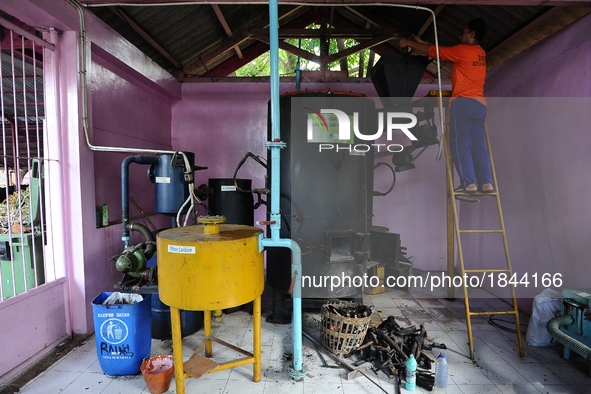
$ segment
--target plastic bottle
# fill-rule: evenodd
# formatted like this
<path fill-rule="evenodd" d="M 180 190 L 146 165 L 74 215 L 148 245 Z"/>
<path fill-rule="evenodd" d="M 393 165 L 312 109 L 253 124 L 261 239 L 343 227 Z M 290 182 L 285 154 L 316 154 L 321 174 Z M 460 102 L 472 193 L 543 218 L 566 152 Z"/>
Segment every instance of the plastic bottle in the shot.
<path fill-rule="evenodd" d="M 435 373 L 435 381 L 434 385 L 436 393 L 444 393 L 446 392 L 448 376 L 448 366 L 447 359 L 444 353 L 442 351 L 436 360 Z"/>
<path fill-rule="evenodd" d="M 414 391 L 416 388 L 416 373 L 417 363 L 414 357 L 414 355 L 410 355 L 406 362 L 406 370 L 405 389 L 409 391 Z"/>

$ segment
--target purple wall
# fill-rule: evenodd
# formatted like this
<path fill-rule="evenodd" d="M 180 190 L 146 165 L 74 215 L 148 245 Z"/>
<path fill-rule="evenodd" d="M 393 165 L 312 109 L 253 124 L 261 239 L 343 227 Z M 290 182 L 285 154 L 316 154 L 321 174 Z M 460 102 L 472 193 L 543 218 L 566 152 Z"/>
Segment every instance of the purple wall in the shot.
<path fill-rule="evenodd" d="M 79 311 L 73 319 L 74 330 L 78 332 L 93 332 L 92 309 L 88 307 L 94 297 L 103 291 L 114 291 L 113 284 L 124 278 L 110 259 L 124 249 L 120 223 L 96 229 L 96 208 L 104 204 L 108 205 L 110 222 L 121 221 L 121 164 L 125 157 L 139 155 L 152 156 L 156 153 L 141 150 L 171 150 L 171 99 L 180 98 L 180 83 L 171 81 L 172 77 L 157 66 L 91 14 L 87 13 L 87 31 L 91 42 L 88 62 L 89 72 L 89 108 L 90 142 L 97 147 L 92 150 L 87 145 L 83 135 L 80 136 L 81 172 L 89 174 L 81 179 L 82 209 L 84 217 L 84 257 L 83 280 L 77 280 L 77 286 L 82 286 L 85 299 L 84 311 Z M 154 186 L 147 178 L 148 165 L 130 164 L 129 169 L 129 194 L 146 214 L 154 213 Z M 152 225 L 141 217 L 140 212 L 130 200 L 129 205 L 130 222 L 140 223 L 153 230 Z M 157 215 L 150 218 L 156 229 L 170 227 L 171 219 L 164 215 Z M 145 240 L 137 233 L 131 233 L 130 246 Z"/>
<path fill-rule="evenodd" d="M 591 258 L 589 244 L 591 205 L 587 202 L 591 189 L 588 172 L 591 162 L 588 149 L 591 144 L 591 133 L 587 130 L 590 123 L 591 92 L 591 14 L 583 18 L 488 73 L 486 92 L 489 97 L 489 114 L 487 119 L 501 194 L 513 269 L 521 278 L 523 274 L 561 274 L 564 280 L 563 288 L 589 288 L 589 282 L 584 273 Z M 487 267 L 504 262 L 498 248 L 489 241 L 473 244 L 472 254 Z M 462 209 L 463 225 L 487 226 L 496 224 L 496 218 L 479 212 L 482 207 L 463 204 Z M 538 287 L 520 285 L 517 289 L 521 310 L 531 311 L 531 298 L 544 290 L 538 281 Z M 496 291 L 503 296 L 508 293 Z"/>
<path fill-rule="evenodd" d="M 590 163 L 582 147 L 589 146 L 589 134 L 569 130 L 569 139 L 557 131 L 556 115 L 547 109 L 540 109 L 540 114 L 530 121 L 524 119 L 515 102 L 491 99 L 488 122 L 506 223 L 509 246 L 514 272 L 524 274 L 562 273 L 565 283 L 583 287 L 586 283 L 576 275 L 590 255 L 581 238 L 589 233 L 588 209 L 583 202 L 585 193 L 591 191 L 583 178 L 583 167 Z M 237 85 L 227 84 L 183 84 L 183 100 L 173 105 L 173 147 L 188 146 L 196 152 L 198 164 L 209 166 L 209 170 L 197 174 L 198 183 L 206 183 L 209 177 L 231 177 L 235 167 L 246 151 L 265 156 L 268 84 Z M 374 198 L 374 223 L 401 234 L 402 242 L 414 260 L 414 266 L 426 270 L 442 270 L 446 267 L 445 224 L 445 167 L 443 161 L 435 162 L 436 147 L 432 147 L 417 159 L 417 169 L 398 174 L 396 187 L 389 196 Z M 517 97 L 589 97 L 591 88 L 587 75 L 591 75 L 590 47 L 591 17 L 586 17 L 490 72 L 486 87 L 488 96 Z M 464 245 L 467 257 L 483 267 L 496 267 L 503 264 L 502 245 L 496 240 L 492 242 L 466 239 Z M 481 204 L 460 204 L 462 225 L 484 227 L 498 225 L 494 207 L 485 199 Z M 263 186 L 264 170 L 257 163 L 251 162 L 243 167 L 240 177 L 253 178 L 255 187 Z M 517 288 L 523 311 L 530 311 L 530 298 L 543 290 L 538 282 L 538 288 Z M 329 85 L 330 89 L 359 92 L 375 96 L 373 85 Z M 375 190 L 386 190 L 391 183 L 391 173 L 377 169 Z M 293 86 L 282 86 L 280 92 L 293 91 Z M 304 86 L 303 89 L 322 89 L 326 86 Z M 258 219 L 263 219 L 263 212 L 257 212 Z"/>
<path fill-rule="evenodd" d="M 66 259 L 68 280 L 70 285 L 72 326 L 73 332 L 88 333 L 93 332 L 92 299 L 101 292 L 113 290 L 113 283 L 121 279 L 123 275 L 115 270 L 111 257 L 122 251 L 121 226 L 117 224 L 104 228 L 96 229 L 96 207 L 107 202 L 110 209 L 110 221 L 120 220 L 121 210 L 120 166 L 124 156 L 139 154 L 131 149 L 170 149 L 170 100 L 180 97 L 180 84 L 143 54 L 88 11 L 84 9 L 87 38 L 86 66 L 88 70 L 89 130 L 91 145 L 120 149 L 123 153 L 107 153 L 91 149 L 86 142 L 81 120 L 82 85 L 66 78 L 62 107 L 72 111 L 72 121 L 64 126 L 64 142 L 67 152 L 67 159 L 64 163 L 66 174 L 65 192 L 68 247 Z M 145 212 L 153 211 L 153 186 L 145 179 L 146 169 L 131 168 L 133 195 Z M 79 30 L 77 12 L 71 5 L 62 10 L 59 19 L 69 22 L 73 31 Z M 75 67 L 80 51 L 70 42 L 61 49 L 71 55 L 64 64 Z M 143 237 L 133 234 L 131 244 L 141 241 Z M 70 76 L 76 72 L 68 68 L 59 69 Z M 138 215 L 138 211 L 130 207 L 130 216 Z M 155 219 L 157 227 L 164 224 Z M 137 222 L 148 225 L 143 219 Z"/>
<path fill-rule="evenodd" d="M 207 183 L 209 178 L 231 178 L 236 167 L 247 151 L 266 158 L 267 126 L 267 107 L 270 95 L 269 85 L 265 83 L 254 84 L 208 83 L 185 83 L 183 87 L 182 100 L 173 104 L 172 123 L 173 149 L 188 149 L 196 153 L 196 164 L 210 168 L 196 173 L 196 184 Z M 407 247 L 409 256 L 414 256 L 415 267 L 426 270 L 445 269 L 445 161 L 436 162 L 437 147 L 430 147 L 416 161 L 416 169 L 397 174 L 397 182 L 391 194 L 374 198 L 374 225 L 387 227 L 393 232 L 400 233 L 403 245 Z M 365 94 L 373 98 L 377 95 L 374 86 L 370 84 L 302 84 L 301 90 L 319 90 L 348 91 Z M 264 187 L 265 168 L 249 159 L 239 173 L 239 177 L 252 179 L 254 187 Z M 381 166 L 375 173 L 375 191 L 387 191 L 392 181 L 391 172 Z M 280 94 L 296 90 L 293 84 L 280 84 Z M 417 96 L 425 95 L 432 85 L 424 85 L 418 90 Z M 265 214 L 261 207 L 255 214 L 255 220 L 265 220 Z"/>
<path fill-rule="evenodd" d="M 158 150 L 170 150 L 171 100 L 149 86 L 140 83 L 103 53 L 93 50 L 91 80 L 91 106 L 92 144 L 116 149 L 127 148 Z M 124 245 L 121 239 L 121 224 L 115 224 L 101 229 L 92 228 L 88 230 L 94 238 L 100 239 L 100 245 L 92 249 L 87 259 L 86 274 L 92 278 L 86 282 L 86 293 L 88 297 L 93 297 L 104 291 L 113 291 L 113 283 L 120 281 L 124 275 L 115 269 L 115 263 L 109 260 L 115 255 L 122 252 Z M 121 163 L 126 157 L 138 155 L 155 156 L 153 152 L 114 152 L 96 151 L 92 153 L 94 173 L 91 178 L 95 184 L 87 186 L 94 189 L 94 207 L 87 205 L 89 210 L 107 203 L 109 214 L 109 222 L 121 221 Z M 148 180 L 147 173 L 149 166 L 133 163 L 128 166 L 129 182 L 129 195 L 147 215 L 154 212 L 154 185 Z M 153 223 L 157 229 L 169 227 L 171 222 L 169 216 L 159 215 L 150 217 L 151 223 L 141 217 L 141 213 L 130 199 L 129 206 L 129 214 L 130 222 L 142 224 L 154 232 Z M 130 245 L 134 245 L 145 240 L 138 233 L 131 233 Z M 91 315 L 88 324 L 93 324 Z"/>
<path fill-rule="evenodd" d="M 182 86 L 134 47 L 85 10 L 88 51 L 91 139 L 93 144 L 146 149 L 181 149 L 195 152 L 197 165 L 210 167 L 196 175 L 196 184 L 205 183 L 212 177 L 231 177 L 237 164 L 247 151 L 266 157 L 268 84 L 186 84 Z M 568 277 L 569 286 L 588 287 L 583 271 L 590 258 L 588 243 L 590 207 L 586 198 L 591 192 L 587 171 L 591 163 L 586 147 L 591 146 L 591 134 L 585 129 L 591 120 L 577 117 L 589 107 L 585 102 L 576 114 L 565 110 L 555 115 L 551 109 L 540 110 L 529 119 L 515 109 L 536 110 L 530 101 L 520 108 L 509 101 L 491 101 L 490 128 L 514 269 L 518 273 L 553 273 L 563 271 Z M 21 298 L 33 322 L 41 310 L 52 311 L 36 298 L 43 299 L 45 291 L 52 291 L 51 301 L 63 294 L 70 300 L 55 307 L 58 315 L 65 314 L 67 328 L 41 319 L 55 331 L 43 342 L 51 347 L 55 340 L 72 330 L 79 333 L 93 332 L 90 302 L 99 292 L 111 290 L 113 282 L 121 277 L 114 269 L 110 257 L 122 249 L 120 225 L 95 229 L 95 208 L 107 202 L 113 221 L 120 213 L 120 163 L 127 153 L 106 153 L 89 150 L 82 131 L 80 106 L 81 94 L 76 65 L 79 60 L 77 46 L 78 14 L 68 2 L 49 0 L 3 0 L 1 9 L 33 26 L 44 28 L 55 27 L 61 30 L 59 66 L 60 119 L 57 125 L 61 137 L 62 189 L 62 249 L 56 247 L 56 276 L 60 279 Z M 591 16 L 587 16 L 490 72 L 486 87 L 488 97 L 591 97 Z M 444 163 L 435 161 L 436 147 L 431 147 L 416 161 L 417 169 L 398 174 L 397 184 L 390 196 L 375 198 L 375 224 L 399 233 L 416 267 L 427 270 L 445 268 L 445 180 Z M 11 328 L 23 334 L 21 340 L 35 348 L 37 338 L 18 328 L 29 326 L 16 297 L 0 307 L 1 321 L 19 322 Z M 153 186 L 146 182 L 143 168 L 133 168 L 132 183 L 133 196 L 146 212 L 153 208 Z M 18 359 L 18 350 L 10 348 L 4 358 L 15 362 L 1 365 L 0 375 L 30 361 L 43 350 L 41 344 L 35 349 L 28 349 L 27 360 Z M 475 258 L 490 266 L 496 258 L 490 243 L 475 242 L 470 251 Z M 253 179 L 255 188 L 263 186 L 264 168 L 249 160 L 238 176 Z M 349 90 L 374 95 L 373 85 L 345 84 L 303 86 L 309 89 Z M 490 216 L 475 212 L 478 207 L 462 204 L 462 220 L 466 223 L 489 224 Z M 391 181 L 391 173 L 376 171 L 376 190 L 386 190 Z M 517 295 L 526 298 L 542 291 L 531 287 Z M 581 119 L 579 126 L 561 127 L 569 119 Z M 169 224 L 168 217 L 158 216 L 157 226 Z M 281 85 L 281 92 L 293 91 L 293 86 Z M 258 209 L 257 220 L 264 217 L 263 209 Z M 527 301 L 523 301 L 522 308 L 527 311 Z"/>
<path fill-rule="evenodd" d="M 492 70 L 488 74 L 486 85 L 486 94 L 490 97 L 587 97 L 591 96 L 591 53 L 589 49 L 591 45 L 589 37 L 591 33 L 591 16 L 587 15 L 506 62 Z"/>

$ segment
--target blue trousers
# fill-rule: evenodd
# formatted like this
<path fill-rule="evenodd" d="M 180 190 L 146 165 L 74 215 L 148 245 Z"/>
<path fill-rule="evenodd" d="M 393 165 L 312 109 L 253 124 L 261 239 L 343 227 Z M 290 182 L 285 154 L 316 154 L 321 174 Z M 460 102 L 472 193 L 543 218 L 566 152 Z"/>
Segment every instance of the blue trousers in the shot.
<path fill-rule="evenodd" d="M 466 186 L 472 184 L 482 185 L 486 183 L 492 183 L 492 179 L 490 157 L 487 149 L 484 124 L 487 111 L 487 107 L 478 101 L 470 98 L 464 98 L 461 97 L 453 99 L 450 110 L 450 150 L 455 167 L 460 179 L 460 184 Z"/>

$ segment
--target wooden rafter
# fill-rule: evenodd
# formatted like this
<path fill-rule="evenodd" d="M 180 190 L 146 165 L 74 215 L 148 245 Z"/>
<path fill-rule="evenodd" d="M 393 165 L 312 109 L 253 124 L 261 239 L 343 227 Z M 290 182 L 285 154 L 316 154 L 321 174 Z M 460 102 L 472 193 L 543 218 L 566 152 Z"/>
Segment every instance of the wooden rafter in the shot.
<path fill-rule="evenodd" d="M 326 65 L 335 61 L 343 59 L 351 55 L 383 43 L 396 38 L 400 31 L 399 29 L 388 29 L 376 28 L 372 29 L 356 28 L 334 28 L 306 29 L 306 28 L 294 29 L 284 28 L 279 30 L 279 47 L 295 55 L 319 64 L 323 70 Z M 307 38 L 330 37 L 337 39 L 344 38 L 353 38 L 359 41 L 359 44 L 353 47 L 344 49 L 339 48 L 339 52 L 331 55 L 316 55 L 289 44 L 282 40 L 289 38 Z M 264 42 L 268 44 L 269 40 L 268 31 L 265 29 L 247 29 L 240 33 Z"/>
<path fill-rule="evenodd" d="M 538 42 L 585 15 L 591 12 L 591 7 L 553 7 L 536 19 L 523 27 L 499 44 L 492 48 L 487 53 L 487 67 L 489 70 L 497 66 L 510 58 L 516 54 L 530 47 Z"/>
<path fill-rule="evenodd" d="M 221 58 L 227 56 L 227 52 L 235 50 L 233 48 L 249 40 L 254 41 L 248 37 L 240 36 L 241 37 L 235 36 L 231 38 L 229 37 L 223 40 L 217 48 L 203 56 L 200 57 L 184 67 L 181 72 L 173 72 L 173 75 L 179 80 L 191 75 L 207 73 L 207 70 L 210 66 Z M 302 12 L 305 6 L 296 6 L 289 9 L 279 16 L 279 22 L 283 21 Z M 268 27 L 268 21 L 264 21 L 255 26 L 257 28 L 264 28 Z"/>
<path fill-rule="evenodd" d="M 341 51 L 345 49 L 346 48 L 345 45 L 344 39 L 340 38 L 339 37 L 336 41 L 338 50 Z M 348 64 L 346 59 L 341 59 L 340 62 L 340 67 L 341 71 L 349 72 L 348 68 Z"/>
<path fill-rule="evenodd" d="M 233 34 L 219 7 L 217 4 L 212 4 L 212 7 L 217 17 L 225 31 L 227 36 L 232 39 L 233 35 Z M 240 46 L 234 46 L 234 49 L 239 59 L 243 59 L 243 55 L 239 47 Z"/>
<path fill-rule="evenodd" d="M 279 39 L 298 38 L 316 38 L 320 37 L 341 38 L 350 38 L 355 39 L 372 38 L 376 36 L 391 36 L 391 38 L 396 38 L 400 33 L 400 29 L 385 29 L 377 28 L 373 29 L 357 28 L 343 28 L 321 29 L 312 29 L 302 28 L 298 29 L 280 28 L 278 32 Z M 246 36 L 251 36 L 255 38 L 258 36 L 268 36 L 268 29 L 246 29 L 241 31 L 241 35 Z"/>
<path fill-rule="evenodd" d="M 427 28 L 433 24 L 433 15 L 431 14 L 430 13 L 428 18 L 421 28 L 417 33 L 417 37 L 421 37 L 427 29 Z M 440 13 L 444 6 L 443 4 L 439 4 L 433 12 L 436 16 Z"/>
<path fill-rule="evenodd" d="M 224 56 L 229 51 L 233 50 L 233 48 L 249 40 L 249 37 L 233 37 L 223 40 L 219 47 L 196 60 L 189 65 L 183 68 L 182 72 L 173 72 L 173 75 L 178 78 L 187 75 L 192 75 L 203 69 L 207 69 L 207 65 L 214 62 Z"/>
<path fill-rule="evenodd" d="M 223 61 L 212 68 L 207 70 L 204 72 L 196 75 L 198 75 L 212 79 L 215 77 L 220 77 L 229 75 L 246 64 L 269 50 L 269 46 L 262 42 L 255 41 L 253 44 L 249 45 L 242 51 L 244 56 L 243 59 L 239 59 L 235 56 L 229 58 Z M 184 78 L 180 80 L 185 82 L 188 78 Z"/>
<path fill-rule="evenodd" d="M 360 27 L 350 20 L 342 15 L 335 15 L 334 22 L 335 28 L 342 29 L 360 29 Z M 386 42 L 379 44 L 371 47 L 371 50 L 381 55 L 393 53 L 397 53 L 393 46 L 392 46 Z M 403 35 L 408 35 L 409 33 L 406 29 L 404 30 L 397 29 L 398 36 Z M 380 30 L 378 29 L 373 31 L 379 34 Z"/>
<path fill-rule="evenodd" d="M 345 58 L 360 51 L 383 43 L 392 39 L 392 36 L 378 36 L 366 40 L 362 40 L 359 44 L 349 48 L 347 48 L 334 54 L 326 56 L 321 56 L 313 54 L 300 48 L 298 48 L 284 41 L 279 41 L 279 47 L 295 55 L 316 63 L 320 64 L 322 70 L 328 64 Z M 268 44 L 270 40 L 268 36 L 258 35 L 255 38 Z"/>
<path fill-rule="evenodd" d="M 370 48 L 388 41 L 392 39 L 392 36 L 378 36 L 371 39 L 361 41 L 358 45 L 351 47 L 327 57 L 328 63 L 342 59 L 358 52 L 364 49 Z"/>
<path fill-rule="evenodd" d="M 374 19 L 369 17 L 365 15 L 361 12 L 355 9 L 350 6 L 343 7 L 353 14 L 362 19 L 368 24 L 371 25 L 366 27 L 370 28 L 368 27 L 373 26 L 377 28 L 378 28 L 382 27 L 378 23 L 374 21 Z"/>

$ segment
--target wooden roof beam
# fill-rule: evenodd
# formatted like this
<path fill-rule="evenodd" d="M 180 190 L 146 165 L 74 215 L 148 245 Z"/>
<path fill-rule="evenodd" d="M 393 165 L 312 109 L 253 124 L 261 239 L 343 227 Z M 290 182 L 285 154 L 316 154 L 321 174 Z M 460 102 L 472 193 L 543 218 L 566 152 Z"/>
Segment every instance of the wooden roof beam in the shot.
<path fill-rule="evenodd" d="M 224 29 L 226 33 L 226 34 L 229 38 L 233 38 L 233 34 L 218 5 L 216 4 L 212 4 L 212 7 L 217 17 Z M 243 55 L 239 47 L 240 46 L 235 46 L 233 47 L 239 59 L 243 59 Z"/>
<path fill-rule="evenodd" d="M 358 17 L 362 19 L 367 23 L 374 26 L 374 27 L 378 28 L 382 27 L 380 25 L 372 19 L 355 9 L 350 6 L 345 6 L 344 8 Z"/>
<path fill-rule="evenodd" d="M 490 70 L 501 64 L 511 58 L 517 53 L 521 52 L 573 22 L 585 15 L 591 12 L 591 7 L 553 7 L 537 18 L 488 51 L 487 54 L 487 69 Z"/>
<path fill-rule="evenodd" d="M 194 61 L 190 64 L 185 66 L 181 71 L 173 72 L 173 76 L 179 80 L 183 79 L 188 76 L 195 74 L 201 74 L 202 70 L 207 69 L 208 65 L 218 60 L 225 55 L 235 47 L 251 39 L 250 37 L 239 36 L 235 36 L 231 38 L 229 37 L 222 42 L 218 48 L 208 53 Z M 304 6 L 296 6 L 283 13 L 278 18 L 280 22 L 290 17 L 298 12 L 301 12 Z M 258 28 L 264 28 L 268 27 L 268 21 L 259 23 Z"/>
<path fill-rule="evenodd" d="M 355 39 L 360 38 L 371 38 L 377 36 L 391 36 L 391 38 L 395 38 L 400 34 L 401 30 L 399 29 L 386 29 L 378 28 L 374 29 L 356 28 L 346 28 L 342 29 L 338 28 L 324 29 L 288 28 L 280 28 L 278 32 L 279 35 L 279 39 L 298 38 L 317 38 L 321 37 L 340 38 L 351 38 Z M 246 29 L 240 32 L 245 36 L 251 36 L 256 39 L 259 36 L 268 36 L 268 29 Z"/>
<path fill-rule="evenodd" d="M 427 29 L 427 28 L 433 24 L 433 15 L 431 14 L 430 13 L 428 18 L 421 28 L 417 33 L 417 37 L 421 37 Z M 444 5 L 443 4 L 439 4 L 433 12 L 434 12 L 435 16 L 437 16 L 441 11 L 444 7 Z"/>
<path fill-rule="evenodd" d="M 321 65 L 321 70 L 328 64 L 343 59 L 364 49 L 370 48 L 392 39 L 392 36 L 379 36 L 368 40 L 364 40 L 357 45 L 343 50 L 328 56 L 319 56 L 294 46 L 283 41 L 279 41 L 279 47 L 295 55 Z M 261 41 L 269 43 L 268 36 L 257 36 L 256 38 Z"/>

